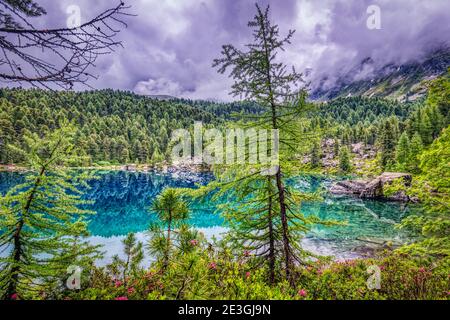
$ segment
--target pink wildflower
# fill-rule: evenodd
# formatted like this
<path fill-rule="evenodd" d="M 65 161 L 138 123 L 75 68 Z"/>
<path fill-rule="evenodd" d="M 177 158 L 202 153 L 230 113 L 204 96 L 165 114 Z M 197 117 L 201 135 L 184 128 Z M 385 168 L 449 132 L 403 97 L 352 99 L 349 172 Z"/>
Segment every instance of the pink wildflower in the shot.
<path fill-rule="evenodd" d="M 120 296 L 120 297 L 115 298 L 115 300 L 123 300 L 121 301 L 125 300 L 128 300 L 128 298 L 124 296 Z"/>
<path fill-rule="evenodd" d="M 217 266 L 215 262 L 210 262 L 209 264 L 209 268 L 215 270 L 216 270 Z"/>
<path fill-rule="evenodd" d="M 244 251 L 244 256 L 246 257 L 250 256 L 250 252 L 247 250 Z"/>
<path fill-rule="evenodd" d="M 11 299 L 13 300 L 17 300 L 18 296 L 17 293 L 15 293 L 11 295 Z"/>
<path fill-rule="evenodd" d="M 121 286 L 122 284 L 122 282 L 118 280 L 116 280 L 114 284 L 116 288 Z"/>
<path fill-rule="evenodd" d="M 302 289 L 298 291 L 298 295 L 302 296 L 300 297 L 305 297 L 307 295 L 307 291 L 304 289 Z"/>
<path fill-rule="evenodd" d="M 128 288 L 127 292 L 128 290 L 128 294 L 132 294 L 136 291 L 135 290 L 133 287 L 129 287 L 131 288 Z"/>
<path fill-rule="evenodd" d="M 423 273 L 427 270 L 423 267 L 420 267 L 419 270 L 419 272 Z"/>
<path fill-rule="evenodd" d="M 249 271 L 247 271 L 246 274 L 246 278 L 249 278 L 250 276 L 251 275 Z"/>
<path fill-rule="evenodd" d="M 190 239 L 190 244 L 193 246 L 197 246 L 198 245 L 198 241 L 196 239 L 192 239 L 191 241 Z"/>

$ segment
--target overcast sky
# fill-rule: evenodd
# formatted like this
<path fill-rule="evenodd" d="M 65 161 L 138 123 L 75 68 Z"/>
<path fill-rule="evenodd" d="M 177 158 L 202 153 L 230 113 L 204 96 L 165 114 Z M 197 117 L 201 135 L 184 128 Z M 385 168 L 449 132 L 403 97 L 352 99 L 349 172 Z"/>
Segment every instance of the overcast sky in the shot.
<path fill-rule="evenodd" d="M 230 100 L 228 93 L 231 84 L 225 75 L 218 74 L 211 66 L 212 60 L 220 55 L 221 45 L 228 43 L 239 45 L 246 43 L 251 38 L 247 23 L 255 13 L 254 0 L 123 0 L 132 7 L 129 11 L 138 15 L 127 19 L 128 28 L 122 31 L 119 37 L 123 42 L 124 48 L 108 56 L 101 57 L 97 62 L 97 69 L 92 71 L 99 75 L 99 79 L 90 83 L 94 88 L 110 88 L 130 90 L 143 94 L 163 94 L 200 99 Z M 310 70 L 309 78 L 313 86 L 327 74 L 330 86 L 339 74 L 344 73 L 357 63 L 369 56 L 374 60 L 374 68 L 391 62 L 398 63 L 421 58 L 428 47 L 450 41 L 450 0 L 444 0 L 292 0 L 270 1 L 258 1 L 262 6 L 270 2 L 272 19 L 280 26 L 280 30 L 283 35 L 290 29 L 296 29 L 292 45 L 288 47 L 281 57 L 286 63 L 295 65 L 298 70 Z M 103 10 L 116 4 L 115 0 L 38 0 L 48 13 L 46 17 L 40 18 L 38 23 L 52 27 L 66 24 L 68 7 L 73 4 L 80 6 L 82 22 L 92 18 Z M 370 15 L 366 10 L 372 3 L 380 7 L 381 29 L 369 29 L 366 22 Z M 355 78 L 371 77 L 371 67 L 360 72 Z"/>

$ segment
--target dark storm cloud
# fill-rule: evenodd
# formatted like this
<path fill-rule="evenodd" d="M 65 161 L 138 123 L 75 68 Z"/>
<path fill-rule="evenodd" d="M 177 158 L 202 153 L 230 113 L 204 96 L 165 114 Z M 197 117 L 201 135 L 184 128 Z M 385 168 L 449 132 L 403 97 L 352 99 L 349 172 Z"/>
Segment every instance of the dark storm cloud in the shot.
<path fill-rule="evenodd" d="M 335 79 L 339 74 L 344 74 L 357 64 L 368 57 L 372 58 L 373 63 L 354 75 L 356 79 L 370 77 L 371 71 L 390 63 L 400 64 L 414 60 L 419 60 L 430 50 L 450 41 L 450 2 L 445 0 L 423 1 L 398 0 L 394 1 L 366 1 L 335 1 L 330 8 L 329 21 L 329 31 L 327 35 L 326 48 L 317 61 L 313 62 L 316 70 L 315 76 L 319 77 L 328 74 L 331 80 Z M 380 7 L 381 29 L 370 30 L 366 25 L 368 14 L 364 14 L 369 4 L 376 4 Z"/>
<path fill-rule="evenodd" d="M 119 36 L 125 48 L 98 60 L 95 72 L 101 77 L 90 84 L 97 88 L 113 88 L 131 90 L 145 94 L 168 94 L 196 98 L 231 99 L 227 94 L 230 84 L 228 79 L 211 68 L 212 60 L 220 55 L 221 45 L 226 43 L 243 44 L 249 40 L 250 34 L 246 23 L 254 14 L 254 1 L 242 0 L 129 0 L 125 3 L 132 5 L 131 12 L 139 16 L 127 18 L 128 26 Z M 450 2 L 446 0 L 416 1 L 408 0 L 380 1 L 358 0 L 333 0 L 266 1 L 258 1 L 262 6 L 270 2 L 272 9 L 272 18 L 279 24 L 282 34 L 289 29 L 297 30 L 292 44 L 281 57 L 301 70 L 311 69 L 310 79 L 313 86 L 324 76 L 328 76 L 330 86 L 338 74 L 343 74 L 366 57 L 372 57 L 374 64 L 360 71 L 355 77 L 370 77 L 372 69 L 390 62 L 402 62 L 420 58 L 426 48 L 437 43 L 449 41 L 450 27 Z M 50 26 L 65 24 L 68 16 L 67 7 L 74 4 L 80 7 L 83 21 L 116 3 L 109 0 L 94 1 L 90 0 L 40 0 L 41 4 L 47 9 L 48 15 L 35 23 Z M 369 30 L 366 25 L 367 7 L 372 4 L 379 5 L 381 12 L 381 30 Z"/>

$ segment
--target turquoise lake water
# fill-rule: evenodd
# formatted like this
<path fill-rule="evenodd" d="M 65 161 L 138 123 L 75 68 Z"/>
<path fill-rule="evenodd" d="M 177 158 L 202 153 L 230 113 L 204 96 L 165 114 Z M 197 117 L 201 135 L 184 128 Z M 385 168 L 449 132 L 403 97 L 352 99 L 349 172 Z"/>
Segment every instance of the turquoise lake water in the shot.
<path fill-rule="evenodd" d="M 89 228 L 92 235 L 93 242 L 103 244 L 108 253 L 120 250 L 120 239 L 129 232 L 137 232 L 142 239 L 150 223 L 154 220 L 154 216 L 148 212 L 153 198 L 166 187 L 185 187 L 194 188 L 198 183 L 205 184 L 213 178 L 211 174 L 176 173 L 107 171 L 99 174 L 100 178 L 90 182 L 91 188 L 86 194 L 86 199 L 94 200 L 94 204 L 88 207 L 97 213 L 90 218 Z M 399 231 L 395 226 L 403 217 L 420 208 L 405 207 L 399 203 L 357 199 L 353 198 L 325 195 L 322 201 L 302 204 L 302 210 L 306 215 L 316 215 L 322 219 L 330 219 L 346 222 L 346 225 L 328 227 L 322 226 L 314 227 L 303 241 L 303 245 L 309 250 L 322 254 L 330 254 L 340 257 L 349 258 L 358 256 L 358 250 L 368 243 L 364 239 L 381 239 L 401 242 L 407 239 L 407 235 Z M 191 208 L 191 218 L 189 223 L 204 232 L 207 237 L 214 235 L 220 237 L 220 233 L 226 231 L 226 225 L 216 209 L 216 204 L 209 201 L 201 203 L 192 203 Z M 333 181 L 328 178 L 309 176 L 297 177 L 291 181 L 292 185 L 302 191 L 314 191 L 320 189 L 326 189 Z M 22 181 L 22 174 L 11 172 L 0 172 L 0 193 L 4 193 L 12 186 Z"/>

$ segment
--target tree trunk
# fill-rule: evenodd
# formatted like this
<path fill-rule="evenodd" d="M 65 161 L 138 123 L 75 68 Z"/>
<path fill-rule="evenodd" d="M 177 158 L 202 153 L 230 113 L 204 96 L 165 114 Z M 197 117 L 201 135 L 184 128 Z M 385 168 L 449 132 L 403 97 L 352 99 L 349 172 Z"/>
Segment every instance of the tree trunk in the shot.
<path fill-rule="evenodd" d="M 24 215 L 27 215 L 35 196 L 36 191 L 40 184 L 41 178 L 45 172 L 45 166 L 43 166 L 40 171 L 38 176 L 35 182 L 25 205 L 19 221 L 13 236 L 14 247 L 13 250 L 13 258 L 14 264 L 10 272 L 11 276 L 6 293 L 6 299 L 12 299 L 12 296 L 17 293 L 17 288 L 19 279 L 20 267 L 20 262 L 22 258 L 22 244 L 21 233 L 23 228 L 24 222 Z"/>
<path fill-rule="evenodd" d="M 269 234 L 269 280 L 272 285 L 275 281 L 275 243 L 274 245 L 275 240 L 273 226 L 272 205 L 272 197 L 270 196 L 268 202 L 269 200 L 268 209 L 268 216 L 269 222 L 268 220 Z M 271 178 L 269 177 L 268 182 L 271 183 Z M 269 192 L 271 192 L 271 188 L 269 188 Z"/>
<path fill-rule="evenodd" d="M 165 254 L 164 263 L 164 270 L 166 270 L 168 266 L 169 262 L 169 254 L 171 242 L 171 229 L 172 217 L 172 213 L 170 209 L 169 211 L 169 215 L 167 233 L 167 246 Z"/>
<path fill-rule="evenodd" d="M 281 178 L 281 172 L 279 169 L 276 175 L 276 180 L 279 193 L 280 210 L 281 222 L 282 226 L 283 246 L 285 262 L 286 279 L 291 282 L 291 277 L 290 270 L 292 262 L 290 247 L 289 231 L 288 228 L 287 215 L 285 202 L 285 198 L 284 189 Z"/>
<path fill-rule="evenodd" d="M 281 176 L 281 166 L 279 166 L 275 176 L 278 192 L 278 197 L 280 208 L 280 214 L 282 226 L 283 248 L 284 253 L 286 278 L 288 281 L 292 283 L 291 275 L 290 271 L 292 259 L 291 255 L 289 234 L 287 218 L 287 210 L 285 200 L 285 192 Z M 269 46 L 267 42 L 267 32 L 265 29 L 263 22 L 261 25 L 262 28 L 264 45 L 265 55 L 264 59 L 266 64 L 265 69 L 265 74 L 267 86 L 267 98 L 270 105 L 272 116 L 272 129 L 276 130 L 278 129 L 276 109 L 276 102 L 274 96 L 274 92 L 272 84 L 271 69 Z"/>
<path fill-rule="evenodd" d="M 23 225 L 23 219 L 21 219 L 18 224 L 15 232 L 13 238 L 14 238 L 14 242 L 13 257 L 14 265 L 11 269 L 11 276 L 10 280 L 6 294 L 6 299 L 12 299 L 13 295 L 17 292 L 17 288 L 20 269 L 19 263 L 21 259 L 22 255 L 21 232 Z"/>
<path fill-rule="evenodd" d="M 280 214 L 282 227 L 283 247 L 285 263 L 285 267 L 286 279 L 291 283 L 291 277 L 290 270 L 292 262 L 291 252 L 290 247 L 289 229 L 287 218 L 287 210 L 285 200 L 285 192 L 282 180 L 281 167 L 279 165 L 275 176 L 278 192 L 278 197 L 280 208 Z M 270 93 L 271 104 L 272 118 L 272 125 L 273 129 L 277 130 L 278 128 L 277 124 L 276 107 L 273 97 L 273 93 Z"/>

